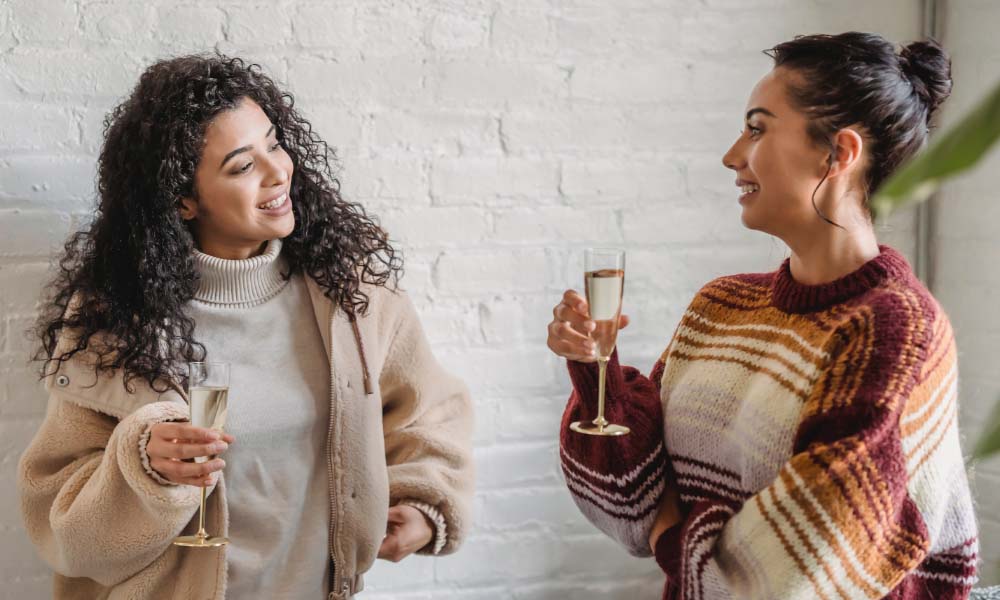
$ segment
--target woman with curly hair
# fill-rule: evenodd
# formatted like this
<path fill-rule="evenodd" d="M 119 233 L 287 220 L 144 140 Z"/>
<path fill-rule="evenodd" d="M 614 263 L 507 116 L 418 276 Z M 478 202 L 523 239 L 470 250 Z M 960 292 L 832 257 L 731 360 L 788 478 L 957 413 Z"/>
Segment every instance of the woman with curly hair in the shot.
<path fill-rule="evenodd" d="M 950 61 L 934 41 L 914 42 L 898 52 L 879 35 L 852 32 L 839 35 L 800 36 L 768 51 L 775 64 L 750 93 L 741 134 L 721 161 L 735 173 L 744 226 L 779 237 L 792 253 L 776 272 L 724 276 L 706 284 L 692 300 L 666 349 L 648 377 L 612 357 L 608 366 L 608 420 L 630 426 L 632 434 L 618 438 L 591 437 L 569 431 L 569 422 L 594 420 L 597 384 L 588 303 L 575 291 L 566 291 L 549 326 L 548 347 L 568 361 L 573 388 L 560 433 L 562 465 L 569 489 L 584 515 L 636 556 L 653 556 L 666 574 L 664 599 L 955 599 L 967 597 L 976 578 L 977 528 L 957 432 L 957 354 L 948 316 L 897 251 L 876 241 L 868 199 L 895 169 L 926 142 L 931 115 L 951 92 Z"/>
<path fill-rule="evenodd" d="M 218 55 L 178 57 L 149 66 L 131 95 L 108 115 L 99 163 L 99 203 L 92 223 L 69 239 L 40 327 L 42 372 L 50 397 L 46 418 L 20 461 L 18 480 L 28 535 L 55 571 L 55 598 L 348 598 L 362 588 L 361 577 L 377 557 L 397 561 L 414 552 L 437 554 L 455 551 L 467 530 L 472 489 L 470 448 L 471 406 L 466 386 L 440 368 L 430 351 L 412 304 L 397 285 L 402 261 L 385 234 L 360 206 L 343 200 L 331 169 L 332 153 L 282 91 L 255 65 Z M 186 363 L 207 359 L 231 363 L 230 407 L 226 434 L 191 426 L 185 390 Z M 196 549 L 173 546 L 173 538 L 194 526 L 203 488 L 208 488 L 208 530 L 232 540 L 227 548 Z"/>

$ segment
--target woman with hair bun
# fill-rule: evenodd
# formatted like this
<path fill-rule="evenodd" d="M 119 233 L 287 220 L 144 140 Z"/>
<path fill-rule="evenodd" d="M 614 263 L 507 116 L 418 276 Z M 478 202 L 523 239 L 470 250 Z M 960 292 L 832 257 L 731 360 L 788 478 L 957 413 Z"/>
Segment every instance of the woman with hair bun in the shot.
<path fill-rule="evenodd" d="M 752 89 L 744 118 L 746 127 L 721 161 L 735 172 L 744 226 L 781 238 L 791 255 L 775 272 L 725 276 L 707 283 L 690 303 L 668 346 L 648 377 L 612 358 L 608 366 L 607 420 L 631 426 L 631 435 L 615 438 L 580 435 L 569 430 L 569 422 L 595 418 L 597 386 L 587 302 L 576 291 L 566 291 L 548 328 L 550 349 L 567 359 L 573 390 L 562 422 L 561 457 L 567 484 L 579 508 L 594 524 L 637 556 L 654 556 L 666 574 L 664 599 L 738 598 L 790 600 L 856 598 L 965 599 L 976 579 L 978 551 L 977 527 L 957 432 L 957 355 L 948 316 L 897 251 L 876 241 L 868 199 L 896 168 L 926 143 L 931 115 L 951 92 L 950 60 L 935 41 L 913 42 L 898 52 L 879 35 L 853 32 L 797 37 L 768 51 L 775 65 Z"/>
<path fill-rule="evenodd" d="M 349 598 L 362 588 L 362 576 L 378 557 L 397 562 L 412 553 L 436 554 L 454 552 L 467 532 L 472 493 L 471 404 L 465 385 L 442 369 L 431 353 L 412 303 L 396 284 L 403 265 L 386 235 L 358 204 L 343 200 L 331 168 L 334 154 L 293 106 L 293 100 L 254 64 L 213 54 L 173 58 L 149 66 L 130 95 L 108 115 L 99 163 L 98 205 L 92 222 L 68 241 L 39 329 L 42 375 L 50 394 L 46 418 L 20 461 L 18 483 L 27 533 L 55 572 L 53 597 L 63 599 Z M 204 360 L 231 364 L 226 434 L 189 424 L 185 364 Z M 207 530 L 232 542 L 221 548 L 181 548 L 171 543 L 183 530 L 193 533 L 203 489 L 208 488 Z"/>

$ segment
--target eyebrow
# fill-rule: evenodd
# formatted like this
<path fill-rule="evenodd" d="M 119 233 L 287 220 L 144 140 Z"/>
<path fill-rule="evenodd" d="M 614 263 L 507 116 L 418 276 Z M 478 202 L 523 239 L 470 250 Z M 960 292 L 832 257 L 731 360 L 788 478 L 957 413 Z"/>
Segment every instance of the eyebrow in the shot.
<path fill-rule="evenodd" d="M 225 166 L 228 161 L 235 156 L 240 153 L 248 151 L 252 149 L 254 145 L 250 144 L 236 149 L 228 153 L 223 159 L 220 164 L 220 169 Z M 264 137 L 266 138 L 269 137 L 276 127 L 272 124 L 267 132 Z"/>
<path fill-rule="evenodd" d="M 748 111 L 746 115 L 745 119 L 748 120 L 755 114 L 760 113 L 768 116 L 774 118 L 778 118 L 773 113 L 766 109 L 761 107 L 755 107 Z"/>

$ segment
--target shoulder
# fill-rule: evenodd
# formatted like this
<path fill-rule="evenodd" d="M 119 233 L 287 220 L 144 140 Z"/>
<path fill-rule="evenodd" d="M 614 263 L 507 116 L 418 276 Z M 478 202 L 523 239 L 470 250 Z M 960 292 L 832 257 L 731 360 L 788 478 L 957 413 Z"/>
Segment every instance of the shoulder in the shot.
<path fill-rule="evenodd" d="M 934 297 L 916 277 L 887 282 L 871 290 L 851 303 L 841 307 L 833 342 L 832 354 L 851 355 L 859 362 L 868 365 L 872 369 L 890 372 L 905 372 L 915 375 L 923 371 L 925 367 L 942 349 L 946 351 L 954 346 L 954 336 L 948 316 Z"/>
<path fill-rule="evenodd" d="M 874 328 L 882 336 L 905 336 L 910 337 L 929 334 L 928 330 L 936 324 L 948 322 L 947 314 L 930 292 L 914 275 L 908 278 L 890 281 L 871 290 L 856 301 L 848 312 L 863 314 L 871 319 Z"/>
<path fill-rule="evenodd" d="M 362 284 L 361 291 L 369 298 L 368 309 L 361 318 L 367 320 L 372 320 L 382 323 L 397 324 L 416 318 L 416 313 L 412 301 L 408 293 L 401 288 L 396 288 L 367 284 Z"/>

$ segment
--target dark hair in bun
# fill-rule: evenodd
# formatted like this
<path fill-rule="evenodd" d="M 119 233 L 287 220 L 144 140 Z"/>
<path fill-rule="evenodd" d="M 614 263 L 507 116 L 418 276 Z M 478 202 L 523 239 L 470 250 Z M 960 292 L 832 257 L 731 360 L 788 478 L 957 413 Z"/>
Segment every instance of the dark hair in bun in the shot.
<path fill-rule="evenodd" d="M 938 43 L 932 40 L 909 43 L 903 48 L 899 56 L 900 68 L 909 78 L 916 92 L 928 106 L 931 113 L 951 94 L 952 82 L 950 75 L 950 59 Z"/>
<path fill-rule="evenodd" d="M 792 104 L 809 116 L 808 134 L 817 145 L 834 150 L 833 136 L 838 130 L 860 124 L 869 152 L 869 168 L 865 178 L 867 196 L 873 194 L 898 166 L 926 144 L 931 116 L 951 92 L 950 58 L 936 41 L 930 39 L 907 44 L 898 55 L 893 44 L 877 34 L 852 32 L 836 35 L 818 35 L 800 36 L 763 52 L 775 60 L 775 68 L 784 67 L 797 71 L 803 83 L 789 88 Z"/>

